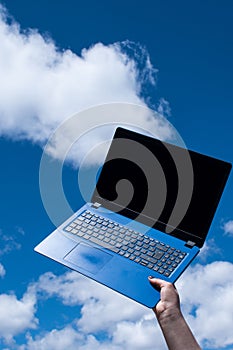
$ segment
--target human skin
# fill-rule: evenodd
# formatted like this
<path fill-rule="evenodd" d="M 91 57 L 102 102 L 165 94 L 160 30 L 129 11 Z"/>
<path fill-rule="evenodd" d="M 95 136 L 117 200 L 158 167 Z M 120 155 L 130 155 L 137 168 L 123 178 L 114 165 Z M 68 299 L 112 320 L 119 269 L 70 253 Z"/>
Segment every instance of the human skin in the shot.
<path fill-rule="evenodd" d="M 181 311 L 180 306 L 180 302 L 178 293 L 174 285 L 165 281 L 160 279 L 154 278 L 150 276 L 149 281 L 155 289 L 160 291 L 160 300 L 156 306 L 153 309 L 162 331 L 167 344 L 169 350 L 201 350 L 201 349 L 184 318 Z"/>

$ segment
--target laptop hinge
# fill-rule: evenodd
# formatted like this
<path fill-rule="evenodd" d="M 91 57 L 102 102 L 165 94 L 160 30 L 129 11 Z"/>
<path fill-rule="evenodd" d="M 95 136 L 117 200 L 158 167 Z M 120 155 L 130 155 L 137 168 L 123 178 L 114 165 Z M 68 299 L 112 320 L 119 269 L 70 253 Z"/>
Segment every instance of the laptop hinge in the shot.
<path fill-rule="evenodd" d="M 96 202 L 95 201 L 92 205 L 93 208 L 97 209 L 102 205 L 100 203 Z"/>
<path fill-rule="evenodd" d="M 185 246 L 191 248 L 192 248 L 197 244 L 194 242 L 189 240 L 189 241 L 186 242 Z"/>

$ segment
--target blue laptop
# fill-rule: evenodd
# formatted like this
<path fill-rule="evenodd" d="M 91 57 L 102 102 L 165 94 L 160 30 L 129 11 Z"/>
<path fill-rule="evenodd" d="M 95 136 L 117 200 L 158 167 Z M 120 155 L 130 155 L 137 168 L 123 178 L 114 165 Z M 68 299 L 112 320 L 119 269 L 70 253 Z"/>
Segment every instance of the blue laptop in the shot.
<path fill-rule="evenodd" d="M 87 203 L 38 245 L 34 250 L 150 308 L 155 306 L 160 298 L 159 292 L 152 288 L 148 280 L 149 275 L 174 283 L 197 255 L 204 243 L 231 169 L 231 164 L 221 160 L 198 153 L 118 126 L 115 132 L 106 158 L 98 178 L 91 202 Z"/>

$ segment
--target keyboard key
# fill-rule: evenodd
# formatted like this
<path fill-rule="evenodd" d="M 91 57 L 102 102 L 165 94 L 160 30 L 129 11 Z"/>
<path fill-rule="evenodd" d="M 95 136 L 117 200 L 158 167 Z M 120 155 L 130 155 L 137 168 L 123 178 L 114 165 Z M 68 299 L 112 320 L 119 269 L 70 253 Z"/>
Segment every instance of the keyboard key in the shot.
<path fill-rule="evenodd" d="M 169 249 L 168 248 L 160 243 L 161 244 L 157 244 L 156 248 L 161 250 L 165 252 Z"/>
<path fill-rule="evenodd" d="M 132 255 L 128 258 L 133 261 L 136 257 L 133 255 Z"/>
<path fill-rule="evenodd" d="M 156 251 L 153 256 L 155 258 L 159 260 L 160 258 L 161 260 L 161 257 L 165 254 L 161 251 L 157 250 Z"/>
<path fill-rule="evenodd" d="M 162 274 L 164 274 L 164 276 L 169 277 L 171 273 L 172 272 L 166 271 Z"/>
<path fill-rule="evenodd" d="M 154 258 L 146 255 L 144 254 L 140 256 L 143 258 L 141 259 L 147 260 L 149 262 L 154 264 L 157 263 L 157 259 Z"/>
<path fill-rule="evenodd" d="M 161 268 L 157 271 L 161 274 L 163 274 L 165 270 L 162 268 Z"/>
<path fill-rule="evenodd" d="M 85 233 L 80 230 L 79 232 L 78 230 L 77 236 L 81 237 L 84 236 Z"/>
<path fill-rule="evenodd" d="M 149 251 L 147 253 L 148 256 L 153 256 L 153 252 Z"/>
<path fill-rule="evenodd" d="M 118 242 L 114 245 L 118 248 L 121 248 L 122 246 L 122 244 Z M 131 251 L 134 252 L 134 250 Z"/>
<path fill-rule="evenodd" d="M 186 254 L 184 253 L 182 255 L 181 253 L 178 257 L 181 259 L 185 259 L 184 258 Z"/>
<path fill-rule="evenodd" d="M 77 219 L 73 221 L 75 222 L 73 223 L 78 224 L 82 224 L 82 222 L 78 219 Z"/>
<path fill-rule="evenodd" d="M 148 250 L 149 246 L 148 244 L 143 244 L 143 248 L 147 250 Z"/>
<path fill-rule="evenodd" d="M 149 247 L 149 251 L 153 253 L 154 251 L 155 253 L 156 248 L 151 246 Z"/>
<path fill-rule="evenodd" d="M 105 236 L 101 234 L 99 234 L 98 237 L 99 240 L 103 240 Z"/>

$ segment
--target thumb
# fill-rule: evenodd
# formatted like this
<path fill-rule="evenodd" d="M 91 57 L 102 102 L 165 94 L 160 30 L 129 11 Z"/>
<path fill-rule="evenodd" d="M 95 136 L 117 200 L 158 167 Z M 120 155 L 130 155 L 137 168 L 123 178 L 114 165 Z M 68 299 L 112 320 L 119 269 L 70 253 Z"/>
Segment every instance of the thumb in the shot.
<path fill-rule="evenodd" d="M 155 288 L 155 289 L 160 291 L 163 286 L 164 288 L 164 283 L 167 283 L 161 279 L 150 276 L 149 275 L 148 279 L 153 288 Z"/>

